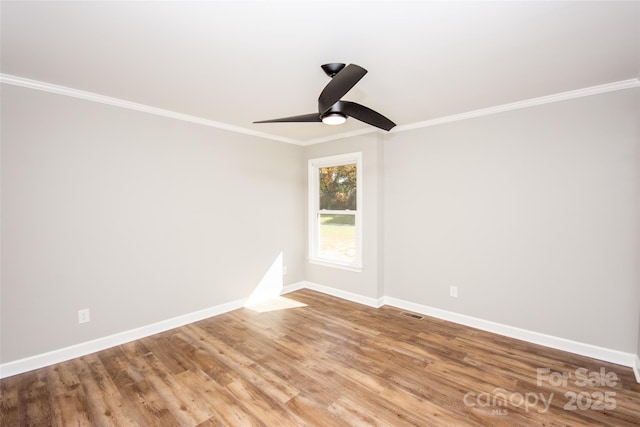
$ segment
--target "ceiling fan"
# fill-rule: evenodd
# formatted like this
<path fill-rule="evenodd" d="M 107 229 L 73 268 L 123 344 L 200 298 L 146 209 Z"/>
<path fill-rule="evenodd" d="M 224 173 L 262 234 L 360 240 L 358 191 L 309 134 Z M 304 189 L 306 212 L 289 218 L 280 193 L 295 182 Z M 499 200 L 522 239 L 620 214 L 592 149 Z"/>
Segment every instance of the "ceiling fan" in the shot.
<path fill-rule="evenodd" d="M 322 122 L 326 124 L 335 125 L 344 123 L 349 116 L 368 124 L 389 131 L 394 127 L 395 123 L 379 113 L 358 103 L 340 100 L 368 71 L 356 64 L 330 63 L 320 66 L 331 79 L 320 94 L 318 101 L 318 112 L 294 116 L 254 122 L 255 123 L 298 122 Z"/>

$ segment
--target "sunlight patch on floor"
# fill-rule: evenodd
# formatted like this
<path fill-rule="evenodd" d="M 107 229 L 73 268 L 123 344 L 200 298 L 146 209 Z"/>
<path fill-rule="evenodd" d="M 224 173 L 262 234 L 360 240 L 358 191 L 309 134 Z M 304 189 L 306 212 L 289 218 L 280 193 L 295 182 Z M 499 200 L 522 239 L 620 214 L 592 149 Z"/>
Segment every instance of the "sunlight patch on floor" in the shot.
<path fill-rule="evenodd" d="M 247 300 L 244 307 L 257 312 L 266 312 L 306 306 L 305 304 L 280 296 L 283 288 L 283 254 L 281 251 Z"/>
<path fill-rule="evenodd" d="M 285 297 L 279 296 L 273 298 L 269 298 L 262 300 L 256 301 L 249 305 L 245 305 L 245 309 L 246 308 L 260 313 L 273 311 L 307 306 L 308 305 Z"/>

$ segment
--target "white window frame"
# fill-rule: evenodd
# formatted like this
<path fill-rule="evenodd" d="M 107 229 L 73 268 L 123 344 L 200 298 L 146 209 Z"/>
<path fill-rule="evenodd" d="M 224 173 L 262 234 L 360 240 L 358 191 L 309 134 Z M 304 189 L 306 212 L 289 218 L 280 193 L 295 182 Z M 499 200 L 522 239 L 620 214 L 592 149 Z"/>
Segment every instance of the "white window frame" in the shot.
<path fill-rule="evenodd" d="M 362 202 L 363 190 L 362 167 L 362 152 L 357 152 L 312 159 L 308 161 L 308 241 L 308 259 L 311 263 L 354 271 L 361 271 L 362 267 L 362 224 L 363 206 Z M 355 260 L 351 263 L 346 263 L 331 259 L 321 257 L 319 253 L 319 240 L 320 226 L 319 215 L 329 213 L 342 214 L 346 211 L 319 210 L 319 192 L 320 188 L 319 175 L 320 168 L 345 165 L 356 163 L 356 210 L 347 212 L 354 212 L 356 233 L 356 253 Z"/>

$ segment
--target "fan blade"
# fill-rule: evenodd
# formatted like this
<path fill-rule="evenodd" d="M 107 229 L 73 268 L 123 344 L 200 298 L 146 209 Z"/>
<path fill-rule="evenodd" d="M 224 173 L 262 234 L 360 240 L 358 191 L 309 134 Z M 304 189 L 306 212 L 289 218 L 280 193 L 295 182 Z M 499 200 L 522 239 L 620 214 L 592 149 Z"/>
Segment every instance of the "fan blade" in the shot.
<path fill-rule="evenodd" d="M 396 126 L 394 122 L 377 112 L 362 105 L 353 102 L 345 101 L 339 101 L 336 106 L 338 111 L 356 119 L 371 125 L 388 131 Z"/>
<path fill-rule="evenodd" d="M 336 74 L 323 90 L 318 99 L 319 113 L 322 114 L 326 112 L 332 106 L 342 98 L 367 72 L 367 70 L 355 64 L 350 64 Z"/>
<path fill-rule="evenodd" d="M 290 122 L 320 122 L 322 121 L 318 113 L 313 113 L 309 114 L 288 117 L 254 122 L 252 123 L 267 123 Z"/>

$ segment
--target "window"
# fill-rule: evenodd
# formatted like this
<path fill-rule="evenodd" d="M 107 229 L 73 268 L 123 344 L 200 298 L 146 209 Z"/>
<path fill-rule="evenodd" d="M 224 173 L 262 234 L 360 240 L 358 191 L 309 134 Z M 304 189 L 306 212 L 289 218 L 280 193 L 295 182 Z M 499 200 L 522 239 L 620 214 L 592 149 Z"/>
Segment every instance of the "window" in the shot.
<path fill-rule="evenodd" d="M 309 259 L 313 262 L 359 270 L 361 266 L 361 211 L 362 187 L 361 152 L 309 160 Z"/>

